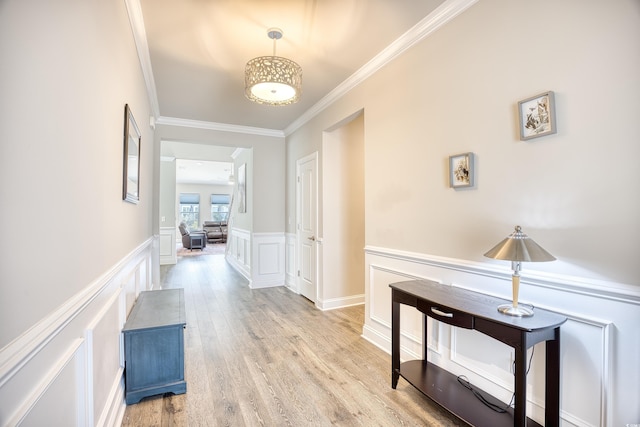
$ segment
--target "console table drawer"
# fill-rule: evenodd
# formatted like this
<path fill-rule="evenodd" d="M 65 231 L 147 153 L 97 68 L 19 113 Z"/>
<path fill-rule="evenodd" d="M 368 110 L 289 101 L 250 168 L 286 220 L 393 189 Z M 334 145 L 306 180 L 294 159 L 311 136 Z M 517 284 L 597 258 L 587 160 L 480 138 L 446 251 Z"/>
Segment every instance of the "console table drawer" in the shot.
<path fill-rule="evenodd" d="M 474 329 L 474 317 L 468 313 L 463 312 L 441 305 L 436 304 L 430 301 L 418 300 L 417 305 L 417 309 L 428 316 L 440 321 L 451 325 L 468 329 Z"/>

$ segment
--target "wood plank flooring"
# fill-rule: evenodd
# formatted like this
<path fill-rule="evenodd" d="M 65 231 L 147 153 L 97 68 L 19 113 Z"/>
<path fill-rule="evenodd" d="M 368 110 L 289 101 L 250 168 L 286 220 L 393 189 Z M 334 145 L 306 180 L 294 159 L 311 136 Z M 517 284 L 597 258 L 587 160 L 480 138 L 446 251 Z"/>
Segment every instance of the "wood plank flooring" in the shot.
<path fill-rule="evenodd" d="M 401 378 L 397 390 L 390 388 L 390 356 L 361 337 L 364 315 L 364 305 L 324 312 L 315 308 L 311 302 L 283 287 L 255 290 L 249 289 L 247 281 L 226 264 L 223 255 L 180 258 L 176 266 L 162 266 L 162 288 L 184 288 L 187 323 L 185 334 L 185 370 L 187 394 L 150 397 L 137 404 L 127 406 L 121 426 L 446 426 L 465 425 L 431 402 Z"/>

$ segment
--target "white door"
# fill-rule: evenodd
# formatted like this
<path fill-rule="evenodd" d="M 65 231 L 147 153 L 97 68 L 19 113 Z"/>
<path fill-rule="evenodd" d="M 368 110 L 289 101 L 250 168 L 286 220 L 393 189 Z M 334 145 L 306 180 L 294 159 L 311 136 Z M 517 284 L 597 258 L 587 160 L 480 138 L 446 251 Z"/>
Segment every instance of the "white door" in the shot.
<path fill-rule="evenodd" d="M 317 193 L 317 153 L 313 154 L 297 161 L 297 194 L 298 198 L 297 219 L 297 230 L 299 253 L 298 288 L 300 293 L 311 301 L 316 302 L 317 296 Z"/>

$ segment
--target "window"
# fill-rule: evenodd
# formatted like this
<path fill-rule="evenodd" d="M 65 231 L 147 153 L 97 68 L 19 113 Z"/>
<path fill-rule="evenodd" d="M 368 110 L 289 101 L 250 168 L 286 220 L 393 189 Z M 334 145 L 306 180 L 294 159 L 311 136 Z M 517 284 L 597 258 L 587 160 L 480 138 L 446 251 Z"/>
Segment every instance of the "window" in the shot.
<path fill-rule="evenodd" d="M 194 230 L 198 229 L 199 219 L 199 213 L 200 195 L 193 193 L 180 193 L 180 220 L 185 223 L 190 230 Z"/>
<path fill-rule="evenodd" d="M 230 196 L 229 194 L 211 194 L 211 221 L 228 221 L 229 212 Z"/>

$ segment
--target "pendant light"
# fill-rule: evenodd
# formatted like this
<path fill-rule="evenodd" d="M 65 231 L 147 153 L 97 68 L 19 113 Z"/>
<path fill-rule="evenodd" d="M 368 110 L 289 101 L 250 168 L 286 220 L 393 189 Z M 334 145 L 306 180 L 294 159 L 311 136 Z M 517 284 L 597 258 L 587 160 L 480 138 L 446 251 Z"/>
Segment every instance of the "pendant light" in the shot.
<path fill-rule="evenodd" d="M 252 59 L 246 64 L 245 73 L 245 94 L 248 99 L 257 103 L 277 106 L 291 104 L 298 101 L 302 90 L 301 86 L 302 80 L 302 69 L 297 63 L 286 58 L 276 56 L 276 41 L 282 37 L 283 31 L 277 28 L 270 28 L 267 34 L 273 41 L 273 56 L 263 56 Z"/>

